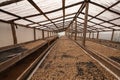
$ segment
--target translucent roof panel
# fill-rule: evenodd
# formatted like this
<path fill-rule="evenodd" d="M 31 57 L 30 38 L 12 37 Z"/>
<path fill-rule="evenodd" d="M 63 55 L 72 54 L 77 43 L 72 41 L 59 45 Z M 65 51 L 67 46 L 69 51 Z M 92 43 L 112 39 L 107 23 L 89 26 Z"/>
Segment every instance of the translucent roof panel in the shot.
<path fill-rule="evenodd" d="M 9 0 L 0 0 L 0 4 L 1 3 Z"/>
<path fill-rule="evenodd" d="M 109 22 L 119 25 L 120 25 L 120 19 L 117 19 L 115 20 Z"/>
<path fill-rule="evenodd" d="M 83 19 L 84 19 L 85 15 L 84 17 L 84 14 L 80 14 L 79 17 Z M 88 20 L 92 18 L 93 17 L 88 16 Z"/>
<path fill-rule="evenodd" d="M 94 27 L 99 28 L 105 28 L 99 25 L 95 25 Z"/>
<path fill-rule="evenodd" d="M 40 29 L 46 29 L 46 27 L 40 27 Z"/>
<path fill-rule="evenodd" d="M 8 20 L 16 19 L 17 17 L 12 16 L 2 12 L 0 12 L 0 19 L 3 20 L 7 21 Z"/>
<path fill-rule="evenodd" d="M 106 23 L 102 23 L 101 25 L 108 27 L 114 26 L 112 24 Z"/>
<path fill-rule="evenodd" d="M 87 24 L 90 26 L 96 25 L 93 23 L 89 22 Z"/>
<path fill-rule="evenodd" d="M 21 19 L 20 20 L 16 20 L 15 23 L 26 25 L 31 24 L 31 22 Z"/>
<path fill-rule="evenodd" d="M 42 25 L 49 23 L 50 23 L 50 21 L 46 21 L 44 22 L 38 23 Z"/>
<path fill-rule="evenodd" d="M 59 11 L 47 14 L 47 16 L 51 19 L 63 16 L 63 11 L 61 10 Z"/>
<path fill-rule="evenodd" d="M 74 13 L 73 15 L 67 16 L 64 17 L 67 18 L 71 18 L 72 16 L 72 19 L 75 15 Z"/>
<path fill-rule="evenodd" d="M 85 0 L 65 0 L 65 6 L 71 5 L 76 3 L 84 1 Z"/>
<path fill-rule="evenodd" d="M 68 8 L 65 9 L 65 15 L 73 13 L 77 13 L 77 12 L 79 9 L 81 5 L 76 5 L 78 6 L 75 6 Z"/>
<path fill-rule="evenodd" d="M 92 4 L 89 4 L 89 10 L 88 10 L 88 13 L 90 15 L 96 16 L 98 14 L 101 12 L 105 9 L 102 8 Z M 84 10 L 85 10 L 85 9 Z M 85 12 L 85 11 L 84 11 Z"/>
<path fill-rule="evenodd" d="M 107 31 L 112 29 L 104 28 L 102 29 Z"/>
<path fill-rule="evenodd" d="M 108 21 L 109 20 L 111 20 L 115 18 L 120 17 L 120 15 L 118 15 L 109 11 L 105 11 L 105 12 L 98 16 L 98 18 Z"/>
<path fill-rule="evenodd" d="M 111 10 L 115 11 L 120 13 L 120 3 L 116 5 L 111 8 Z"/>
<path fill-rule="evenodd" d="M 46 25 L 50 28 L 56 28 L 56 26 L 54 25 Z"/>
<path fill-rule="evenodd" d="M 38 14 L 39 12 L 26 0 L 24 0 L 22 1 L 8 5 L 0 7 L 0 9 L 2 9 L 9 12 L 17 15 L 22 17 L 35 14 L 35 13 Z"/>
<path fill-rule="evenodd" d="M 37 26 L 39 27 L 35 27 L 38 28 L 43 28 L 43 26 Z"/>
<path fill-rule="evenodd" d="M 120 27 L 114 26 L 116 27 L 111 27 L 115 29 L 120 29 Z"/>
<path fill-rule="evenodd" d="M 96 3 L 99 4 L 104 5 L 102 6 L 108 7 L 115 3 L 116 2 L 120 0 L 91 0 L 91 1 Z"/>
<path fill-rule="evenodd" d="M 92 29 L 96 29 L 96 27 L 89 27 Z"/>
<path fill-rule="evenodd" d="M 66 19 L 65 22 L 68 21 L 72 21 L 74 19 L 70 18 L 72 19 Z"/>
<path fill-rule="evenodd" d="M 62 7 L 62 0 L 33 0 L 39 7 L 43 12 L 46 12 L 54 10 Z"/>
<path fill-rule="evenodd" d="M 57 23 L 56 25 L 59 27 L 63 26 L 63 23 Z"/>
<path fill-rule="evenodd" d="M 61 20 L 63 20 L 63 18 L 60 18 L 52 20 L 54 22 Z"/>
<path fill-rule="evenodd" d="M 37 24 L 32 24 L 34 25 L 28 25 L 31 27 L 35 27 L 40 25 Z"/>
<path fill-rule="evenodd" d="M 100 23 L 104 21 L 102 21 L 94 18 L 89 21 L 91 21 L 95 23 Z"/>
<path fill-rule="evenodd" d="M 60 22 L 55 22 L 55 24 L 62 23 L 64 22 L 62 21 L 58 21 Z"/>
<path fill-rule="evenodd" d="M 37 22 L 38 22 L 46 20 L 48 20 L 42 15 L 38 16 L 36 16 L 28 18 L 26 18 L 32 21 Z"/>
<path fill-rule="evenodd" d="M 77 21 L 78 21 L 82 23 L 85 21 L 83 20 L 78 18 Z"/>

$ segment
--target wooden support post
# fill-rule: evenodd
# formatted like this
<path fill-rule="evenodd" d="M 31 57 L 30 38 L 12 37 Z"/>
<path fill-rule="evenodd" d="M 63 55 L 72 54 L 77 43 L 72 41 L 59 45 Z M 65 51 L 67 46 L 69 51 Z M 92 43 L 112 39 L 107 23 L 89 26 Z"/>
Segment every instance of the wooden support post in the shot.
<path fill-rule="evenodd" d="M 70 26 L 68 29 L 68 36 L 70 39 Z"/>
<path fill-rule="evenodd" d="M 85 47 L 86 36 L 87 26 L 88 13 L 89 4 L 88 0 L 84 0 L 86 1 L 85 14 L 84 24 L 83 35 L 83 46 Z"/>
<path fill-rule="evenodd" d="M 92 38 L 94 39 L 94 31 L 92 34 Z"/>
<path fill-rule="evenodd" d="M 99 32 L 97 32 L 97 39 L 99 39 Z"/>
<path fill-rule="evenodd" d="M 76 17 L 75 24 L 75 41 L 77 38 L 77 19 Z"/>
<path fill-rule="evenodd" d="M 65 32 L 65 36 L 67 36 L 67 29 Z"/>
<path fill-rule="evenodd" d="M 44 39 L 44 30 L 42 30 L 42 39 Z"/>
<path fill-rule="evenodd" d="M 52 33 L 51 31 L 51 35 L 52 37 Z"/>
<path fill-rule="evenodd" d="M 113 41 L 114 33 L 115 30 L 113 29 L 111 37 L 111 41 Z"/>
<path fill-rule="evenodd" d="M 34 32 L 34 41 L 36 41 L 36 28 L 35 27 L 33 28 Z"/>
<path fill-rule="evenodd" d="M 71 38 L 73 38 L 73 24 L 72 22 L 71 29 Z"/>
<path fill-rule="evenodd" d="M 51 30 L 50 32 L 50 38 L 51 36 Z"/>
<path fill-rule="evenodd" d="M 47 31 L 48 39 L 49 37 L 49 31 Z"/>
<path fill-rule="evenodd" d="M 13 22 L 11 22 L 11 26 L 13 38 L 13 43 L 16 44 L 17 44 L 17 40 L 15 27 Z"/>
<path fill-rule="evenodd" d="M 50 36 L 52 36 L 52 32 L 50 32 Z"/>
<path fill-rule="evenodd" d="M 89 34 L 89 39 L 91 35 L 91 31 Z"/>
<path fill-rule="evenodd" d="M 53 37 L 53 33 L 52 31 L 52 35 Z"/>

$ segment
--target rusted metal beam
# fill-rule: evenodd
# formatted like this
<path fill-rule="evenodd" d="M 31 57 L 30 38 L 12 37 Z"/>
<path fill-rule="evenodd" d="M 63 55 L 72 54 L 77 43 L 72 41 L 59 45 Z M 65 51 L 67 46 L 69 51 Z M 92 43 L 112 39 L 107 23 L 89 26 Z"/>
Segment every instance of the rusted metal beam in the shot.
<path fill-rule="evenodd" d="M 84 25 L 83 34 L 83 41 L 82 45 L 85 47 L 86 36 L 87 26 L 88 14 L 89 4 L 88 0 L 85 0 L 86 4 L 85 13 Z"/>
<path fill-rule="evenodd" d="M 17 44 L 17 39 L 15 27 L 13 22 L 11 22 L 11 27 L 13 39 L 13 43 L 16 44 Z"/>

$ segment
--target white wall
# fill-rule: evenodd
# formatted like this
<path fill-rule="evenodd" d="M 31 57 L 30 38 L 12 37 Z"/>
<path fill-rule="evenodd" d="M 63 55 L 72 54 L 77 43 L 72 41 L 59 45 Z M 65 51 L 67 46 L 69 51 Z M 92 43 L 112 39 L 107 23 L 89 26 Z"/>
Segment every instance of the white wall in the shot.
<path fill-rule="evenodd" d="M 64 36 L 65 36 L 65 32 L 59 32 L 58 35 L 59 37 Z"/>
<path fill-rule="evenodd" d="M 0 22 L 0 47 L 5 47 L 6 46 L 13 45 L 13 38 L 12 34 L 11 25 L 6 23 Z"/>
<path fill-rule="evenodd" d="M 42 30 L 40 30 L 36 29 L 36 39 L 42 39 Z"/>
<path fill-rule="evenodd" d="M 48 35 L 47 31 L 44 31 L 44 36 L 45 38 L 49 36 Z"/>
<path fill-rule="evenodd" d="M 18 43 L 28 42 L 29 41 L 33 41 L 34 39 L 34 30 L 33 29 L 24 27 L 18 26 L 18 28 L 16 28 L 16 34 Z"/>
<path fill-rule="evenodd" d="M 89 34 L 91 33 L 86 33 L 86 37 L 89 38 Z"/>
<path fill-rule="evenodd" d="M 120 42 L 120 31 L 115 31 L 114 34 L 113 41 Z"/>
<path fill-rule="evenodd" d="M 100 32 L 99 35 L 99 39 L 110 40 L 111 40 L 111 38 L 112 32 Z"/>
<path fill-rule="evenodd" d="M 94 37 L 96 40 L 97 36 L 97 33 L 94 33 Z"/>

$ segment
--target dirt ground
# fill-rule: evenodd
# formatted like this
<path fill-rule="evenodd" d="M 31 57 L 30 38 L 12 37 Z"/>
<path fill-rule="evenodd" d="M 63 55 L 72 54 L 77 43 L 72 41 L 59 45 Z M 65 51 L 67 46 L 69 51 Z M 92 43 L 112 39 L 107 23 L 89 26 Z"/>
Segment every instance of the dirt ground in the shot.
<path fill-rule="evenodd" d="M 86 43 L 86 47 L 89 49 L 91 49 L 95 51 L 101 55 L 105 56 L 119 63 L 120 63 L 120 50 L 115 48 L 110 47 L 106 45 L 100 43 L 94 40 L 96 42 L 90 41 L 92 40 L 87 40 Z M 82 41 L 79 39 L 77 39 L 77 42 L 80 44 L 82 44 Z M 107 43 L 106 44 L 110 45 L 108 44 L 112 44 L 109 42 Z"/>
<path fill-rule="evenodd" d="M 34 74 L 31 79 L 32 80 L 117 80 L 116 78 L 104 69 L 95 61 L 87 55 L 85 53 L 81 48 L 72 41 L 66 37 L 61 37 L 63 38 L 60 38 L 57 42 L 55 46 L 51 51 L 45 60 L 42 64 Z"/>

